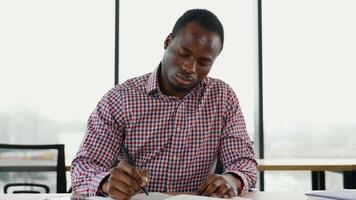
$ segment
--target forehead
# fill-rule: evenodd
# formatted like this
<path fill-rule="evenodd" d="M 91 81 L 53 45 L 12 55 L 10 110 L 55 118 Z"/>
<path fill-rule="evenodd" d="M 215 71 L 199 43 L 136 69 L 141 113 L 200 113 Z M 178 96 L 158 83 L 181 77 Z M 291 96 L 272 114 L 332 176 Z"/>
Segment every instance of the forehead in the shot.
<path fill-rule="evenodd" d="M 182 45 L 183 45 L 187 46 L 191 48 L 195 48 L 206 49 L 206 50 L 215 52 L 218 54 L 221 48 L 221 41 L 219 35 L 216 33 L 208 30 L 203 27 L 197 23 L 195 22 L 190 22 L 181 28 L 176 36 L 177 42 L 178 42 Z"/>

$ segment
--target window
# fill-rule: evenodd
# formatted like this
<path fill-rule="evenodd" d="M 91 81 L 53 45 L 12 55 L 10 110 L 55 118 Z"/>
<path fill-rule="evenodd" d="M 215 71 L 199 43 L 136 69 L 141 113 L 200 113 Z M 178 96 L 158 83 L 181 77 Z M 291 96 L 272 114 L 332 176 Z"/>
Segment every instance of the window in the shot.
<path fill-rule="evenodd" d="M 0 89 L 1 93 L 0 114 L 0 143 L 35 144 L 64 143 L 66 150 L 66 164 L 69 165 L 77 151 L 85 131 L 86 121 L 100 99 L 114 85 L 115 1 L 104 1 L 96 0 L 92 1 L 78 0 L 2 0 L 0 4 L 0 22 L 1 26 L 0 37 Z"/>
<path fill-rule="evenodd" d="M 209 76 L 220 79 L 226 82 L 233 88 L 239 99 L 251 139 L 253 139 L 254 127 L 254 68 L 254 34 L 253 1 L 247 0 L 242 0 L 238 1 L 230 0 L 222 2 L 211 0 L 198 0 L 194 1 L 186 0 L 173 1 L 157 0 L 148 1 L 140 0 L 122 0 L 120 3 L 120 19 L 119 82 L 121 83 L 128 79 L 147 73 L 151 73 L 159 63 L 164 53 L 163 45 L 165 39 L 171 31 L 176 20 L 187 10 L 195 8 L 204 8 L 209 10 L 216 14 L 221 21 L 224 27 L 225 35 L 224 49 L 215 62 Z"/>
<path fill-rule="evenodd" d="M 265 158 L 356 158 L 356 123 L 354 115 L 356 111 L 354 104 L 356 100 L 355 89 L 356 81 L 353 76 L 356 72 L 354 54 L 354 48 L 356 44 L 354 20 L 356 16 L 354 9 L 356 2 L 351 0 L 338 1 L 334 0 L 327 1 L 319 0 L 269 0 L 263 2 L 263 33 L 264 71 L 264 110 L 265 146 Z M 307 190 L 312 188 L 304 186 L 311 181 L 310 172 L 291 174 L 283 173 L 283 177 L 277 177 L 274 173 L 266 172 L 266 190 L 276 189 L 278 184 L 286 182 L 296 184 L 284 184 L 284 189 L 293 190 Z M 335 176 L 326 175 L 326 183 L 327 189 L 337 189 L 329 182 L 335 182 Z"/>

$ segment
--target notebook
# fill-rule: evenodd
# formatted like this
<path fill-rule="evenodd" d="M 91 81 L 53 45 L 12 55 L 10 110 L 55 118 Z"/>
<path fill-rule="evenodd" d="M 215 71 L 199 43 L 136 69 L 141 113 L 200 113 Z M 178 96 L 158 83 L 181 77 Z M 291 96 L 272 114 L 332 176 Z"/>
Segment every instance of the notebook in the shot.
<path fill-rule="evenodd" d="M 199 196 L 195 195 L 191 195 L 181 194 L 182 195 L 178 195 L 170 197 L 164 200 L 222 200 L 222 198 L 211 197 Z M 230 199 L 237 200 L 250 200 L 249 198 L 239 197 L 235 197 Z"/>
<path fill-rule="evenodd" d="M 356 190 L 354 189 L 344 189 L 346 190 L 332 191 L 315 191 L 304 194 L 308 196 L 308 200 L 356 200 Z"/>

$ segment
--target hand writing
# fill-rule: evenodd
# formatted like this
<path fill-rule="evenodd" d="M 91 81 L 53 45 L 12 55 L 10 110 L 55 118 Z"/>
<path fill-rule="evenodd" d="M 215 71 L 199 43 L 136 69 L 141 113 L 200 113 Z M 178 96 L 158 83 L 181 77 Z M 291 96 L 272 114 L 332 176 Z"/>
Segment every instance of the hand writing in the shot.
<path fill-rule="evenodd" d="M 127 162 L 120 162 L 116 167 L 112 169 L 109 178 L 103 183 L 102 188 L 103 192 L 107 193 L 110 197 L 114 199 L 127 200 L 141 190 L 140 186 L 141 187 L 146 186 L 148 179 L 148 170 L 140 170 L 136 169 Z"/>

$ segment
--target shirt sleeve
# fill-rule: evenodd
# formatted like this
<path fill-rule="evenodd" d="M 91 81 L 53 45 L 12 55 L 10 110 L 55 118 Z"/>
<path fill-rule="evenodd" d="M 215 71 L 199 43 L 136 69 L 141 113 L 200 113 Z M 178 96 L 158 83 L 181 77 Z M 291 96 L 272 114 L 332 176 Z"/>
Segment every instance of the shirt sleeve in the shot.
<path fill-rule="evenodd" d="M 254 187 L 255 187 L 257 176 L 257 163 L 255 159 L 254 153 L 250 139 L 246 129 L 245 121 L 237 98 L 234 92 L 229 88 L 227 96 L 226 107 L 224 118 L 224 124 L 221 137 L 221 144 L 220 155 L 221 161 L 224 167 L 224 173 L 232 173 L 238 176 L 242 182 L 242 187 L 239 192 L 244 192 Z"/>
<path fill-rule="evenodd" d="M 108 176 L 113 163 L 117 157 L 121 143 L 122 143 L 124 118 L 121 100 L 118 93 L 114 88 L 107 93 L 100 101 L 88 120 L 86 133 L 74 160 L 72 162 L 71 175 L 72 187 L 73 191 L 82 195 L 86 196 L 103 195 L 103 192 L 99 188 L 102 180 Z"/>

